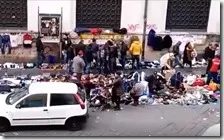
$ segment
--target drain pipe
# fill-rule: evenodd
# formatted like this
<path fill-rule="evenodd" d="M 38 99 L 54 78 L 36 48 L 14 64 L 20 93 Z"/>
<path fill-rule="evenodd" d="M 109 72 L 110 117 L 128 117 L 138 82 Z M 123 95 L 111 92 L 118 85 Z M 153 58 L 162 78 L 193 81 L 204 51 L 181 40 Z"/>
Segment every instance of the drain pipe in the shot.
<path fill-rule="evenodd" d="M 143 29 L 143 33 L 142 40 L 143 38 L 142 43 L 143 50 L 142 53 L 142 60 L 144 61 L 145 52 L 146 38 L 146 34 L 147 20 L 148 5 L 148 0 L 145 0 L 144 15 L 143 19 L 144 19 Z"/>

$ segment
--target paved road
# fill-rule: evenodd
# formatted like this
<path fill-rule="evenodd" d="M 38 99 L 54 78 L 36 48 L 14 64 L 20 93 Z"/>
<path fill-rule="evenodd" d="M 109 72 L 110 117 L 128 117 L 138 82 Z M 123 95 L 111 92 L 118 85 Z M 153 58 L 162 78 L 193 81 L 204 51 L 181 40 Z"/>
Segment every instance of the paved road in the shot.
<path fill-rule="evenodd" d="M 213 104 L 197 106 L 190 106 L 168 105 L 144 105 L 137 107 L 127 106 L 123 106 L 123 110 L 117 112 L 112 110 L 101 112 L 103 111 L 98 111 L 94 112 L 90 111 L 90 117 L 87 123 L 82 131 L 77 131 L 75 132 L 64 130 L 63 127 L 58 126 L 44 127 L 13 127 L 11 132 L 4 133 L 0 135 L 7 136 L 201 136 L 205 130 L 209 127 L 214 125 L 220 123 L 220 105 L 218 102 L 217 104 Z"/>
<path fill-rule="evenodd" d="M 214 104 L 212 103 L 207 105 L 190 106 L 170 105 L 144 105 L 137 107 L 127 106 L 123 106 L 124 110 L 117 112 L 111 110 L 102 112 L 98 111 L 94 112 L 90 111 L 90 118 L 82 131 L 73 132 L 64 130 L 63 127 L 58 126 L 44 127 L 13 127 L 11 132 L 3 133 L 0 135 L 9 136 L 201 136 L 206 129 L 215 124 L 220 123 L 220 103 Z M 36 70 L 25 70 L 27 71 L 10 70 L 7 74 L 29 74 L 34 75 L 42 73 Z M 192 71 L 199 74 L 206 70 L 203 68 L 198 68 L 190 70 L 187 68 L 180 70 L 185 73 Z M 155 70 L 146 70 L 147 74 Z M 0 76 L 4 75 L 4 71 L 0 71 Z"/>

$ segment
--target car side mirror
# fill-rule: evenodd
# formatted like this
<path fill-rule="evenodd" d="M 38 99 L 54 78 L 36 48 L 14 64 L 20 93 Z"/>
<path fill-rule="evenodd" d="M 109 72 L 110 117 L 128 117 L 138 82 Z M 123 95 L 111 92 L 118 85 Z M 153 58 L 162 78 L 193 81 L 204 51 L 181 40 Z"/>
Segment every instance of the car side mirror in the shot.
<path fill-rule="evenodd" d="M 16 107 L 17 109 L 21 109 L 21 104 L 17 104 Z"/>

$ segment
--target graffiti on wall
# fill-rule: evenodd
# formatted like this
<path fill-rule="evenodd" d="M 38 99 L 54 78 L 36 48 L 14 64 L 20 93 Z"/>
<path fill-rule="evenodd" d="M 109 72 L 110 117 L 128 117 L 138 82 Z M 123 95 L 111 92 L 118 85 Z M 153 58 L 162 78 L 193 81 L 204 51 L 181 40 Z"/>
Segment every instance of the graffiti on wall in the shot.
<path fill-rule="evenodd" d="M 142 28 L 140 24 L 127 24 L 127 28 L 129 32 L 133 32 L 138 31 L 141 29 L 143 29 L 143 26 Z M 157 25 L 155 24 L 149 24 L 149 22 L 146 26 L 146 30 L 154 29 L 155 31 L 157 29 Z"/>

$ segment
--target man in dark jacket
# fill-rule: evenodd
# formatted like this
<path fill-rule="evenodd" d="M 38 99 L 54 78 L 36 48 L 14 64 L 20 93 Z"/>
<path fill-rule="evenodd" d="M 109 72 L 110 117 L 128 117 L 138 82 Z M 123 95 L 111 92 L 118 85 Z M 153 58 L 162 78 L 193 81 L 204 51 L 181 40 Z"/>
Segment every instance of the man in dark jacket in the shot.
<path fill-rule="evenodd" d="M 117 46 L 113 46 L 115 45 L 111 42 L 113 41 L 108 41 L 109 49 L 109 66 L 110 72 L 116 72 L 116 59 L 118 56 Z"/>
<path fill-rule="evenodd" d="M 110 49 L 110 48 L 108 44 L 106 43 L 104 46 L 103 50 L 104 50 L 103 64 L 103 70 L 104 74 L 109 74 L 110 73 L 109 68 L 109 55 L 110 51 L 109 53 Z"/>
<path fill-rule="evenodd" d="M 99 46 L 96 42 L 96 39 L 94 38 L 93 37 L 91 45 L 93 53 L 93 59 L 94 59 L 96 63 L 96 67 L 98 67 L 98 58 Z"/>
<path fill-rule="evenodd" d="M 121 72 L 117 72 L 115 76 L 115 79 L 112 84 L 107 85 L 109 86 L 113 86 L 112 91 L 112 102 L 116 104 L 115 109 L 116 110 L 121 110 L 120 104 L 121 98 L 121 97 L 124 93 L 124 91 L 122 87 L 123 83 L 122 85 L 123 82 L 121 76 Z"/>
<path fill-rule="evenodd" d="M 74 50 L 71 45 L 68 49 L 67 54 L 68 66 L 68 70 L 69 74 L 72 74 L 72 69 L 73 59 L 75 56 Z"/>
<path fill-rule="evenodd" d="M 145 79 L 148 83 L 149 93 L 150 96 L 156 94 L 159 89 L 160 91 L 162 87 L 161 87 L 165 82 L 166 84 L 166 80 L 160 75 L 156 72 L 153 73 L 153 74 L 145 78 Z"/>
<path fill-rule="evenodd" d="M 85 45 L 83 40 L 81 40 L 75 47 L 75 52 L 77 56 L 78 54 L 78 52 L 81 51 L 84 53 L 84 57 L 85 55 L 86 45 Z"/>
<path fill-rule="evenodd" d="M 44 50 L 44 46 L 41 40 L 41 36 L 39 34 L 38 37 L 36 39 L 37 55 L 37 67 L 40 68 L 45 59 Z"/>
<path fill-rule="evenodd" d="M 71 46 L 72 42 L 71 44 L 71 40 L 68 35 L 69 34 L 65 34 L 65 36 L 62 41 L 62 51 L 63 63 L 68 63 L 67 54 L 68 48 Z"/>
<path fill-rule="evenodd" d="M 88 74 L 90 73 L 91 68 L 91 64 L 93 60 L 93 50 L 92 52 L 91 44 L 87 46 L 85 52 L 85 57 L 84 55 L 85 59 L 85 63 L 86 63 L 85 69 L 85 73 Z"/>
<path fill-rule="evenodd" d="M 106 49 L 105 51 L 106 43 L 105 45 L 101 45 L 99 48 L 99 60 L 98 58 L 99 64 L 99 72 L 100 74 L 103 73 L 104 65 L 105 61 L 105 57 Z"/>
<path fill-rule="evenodd" d="M 216 47 L 214 47 L 210 44 L 209 46 L 205 48 L 204 55 L 204 57 L 203 57 L 208 63 L 207 70 L 206 68 L 206 73 L 207 75 L 210 67 L 211 67 L 212 61 L 212 60 L 215 56 Z"/>
<path fill-rule="evenodd" d="M 124 41 L 121 41 L 120 47 L 121 61 L 120 59 L 122 67 L 124 70 L 126 60 L 126 56 L 127 54 L 128 48 L 127 44 L 124 43 Z"/>

